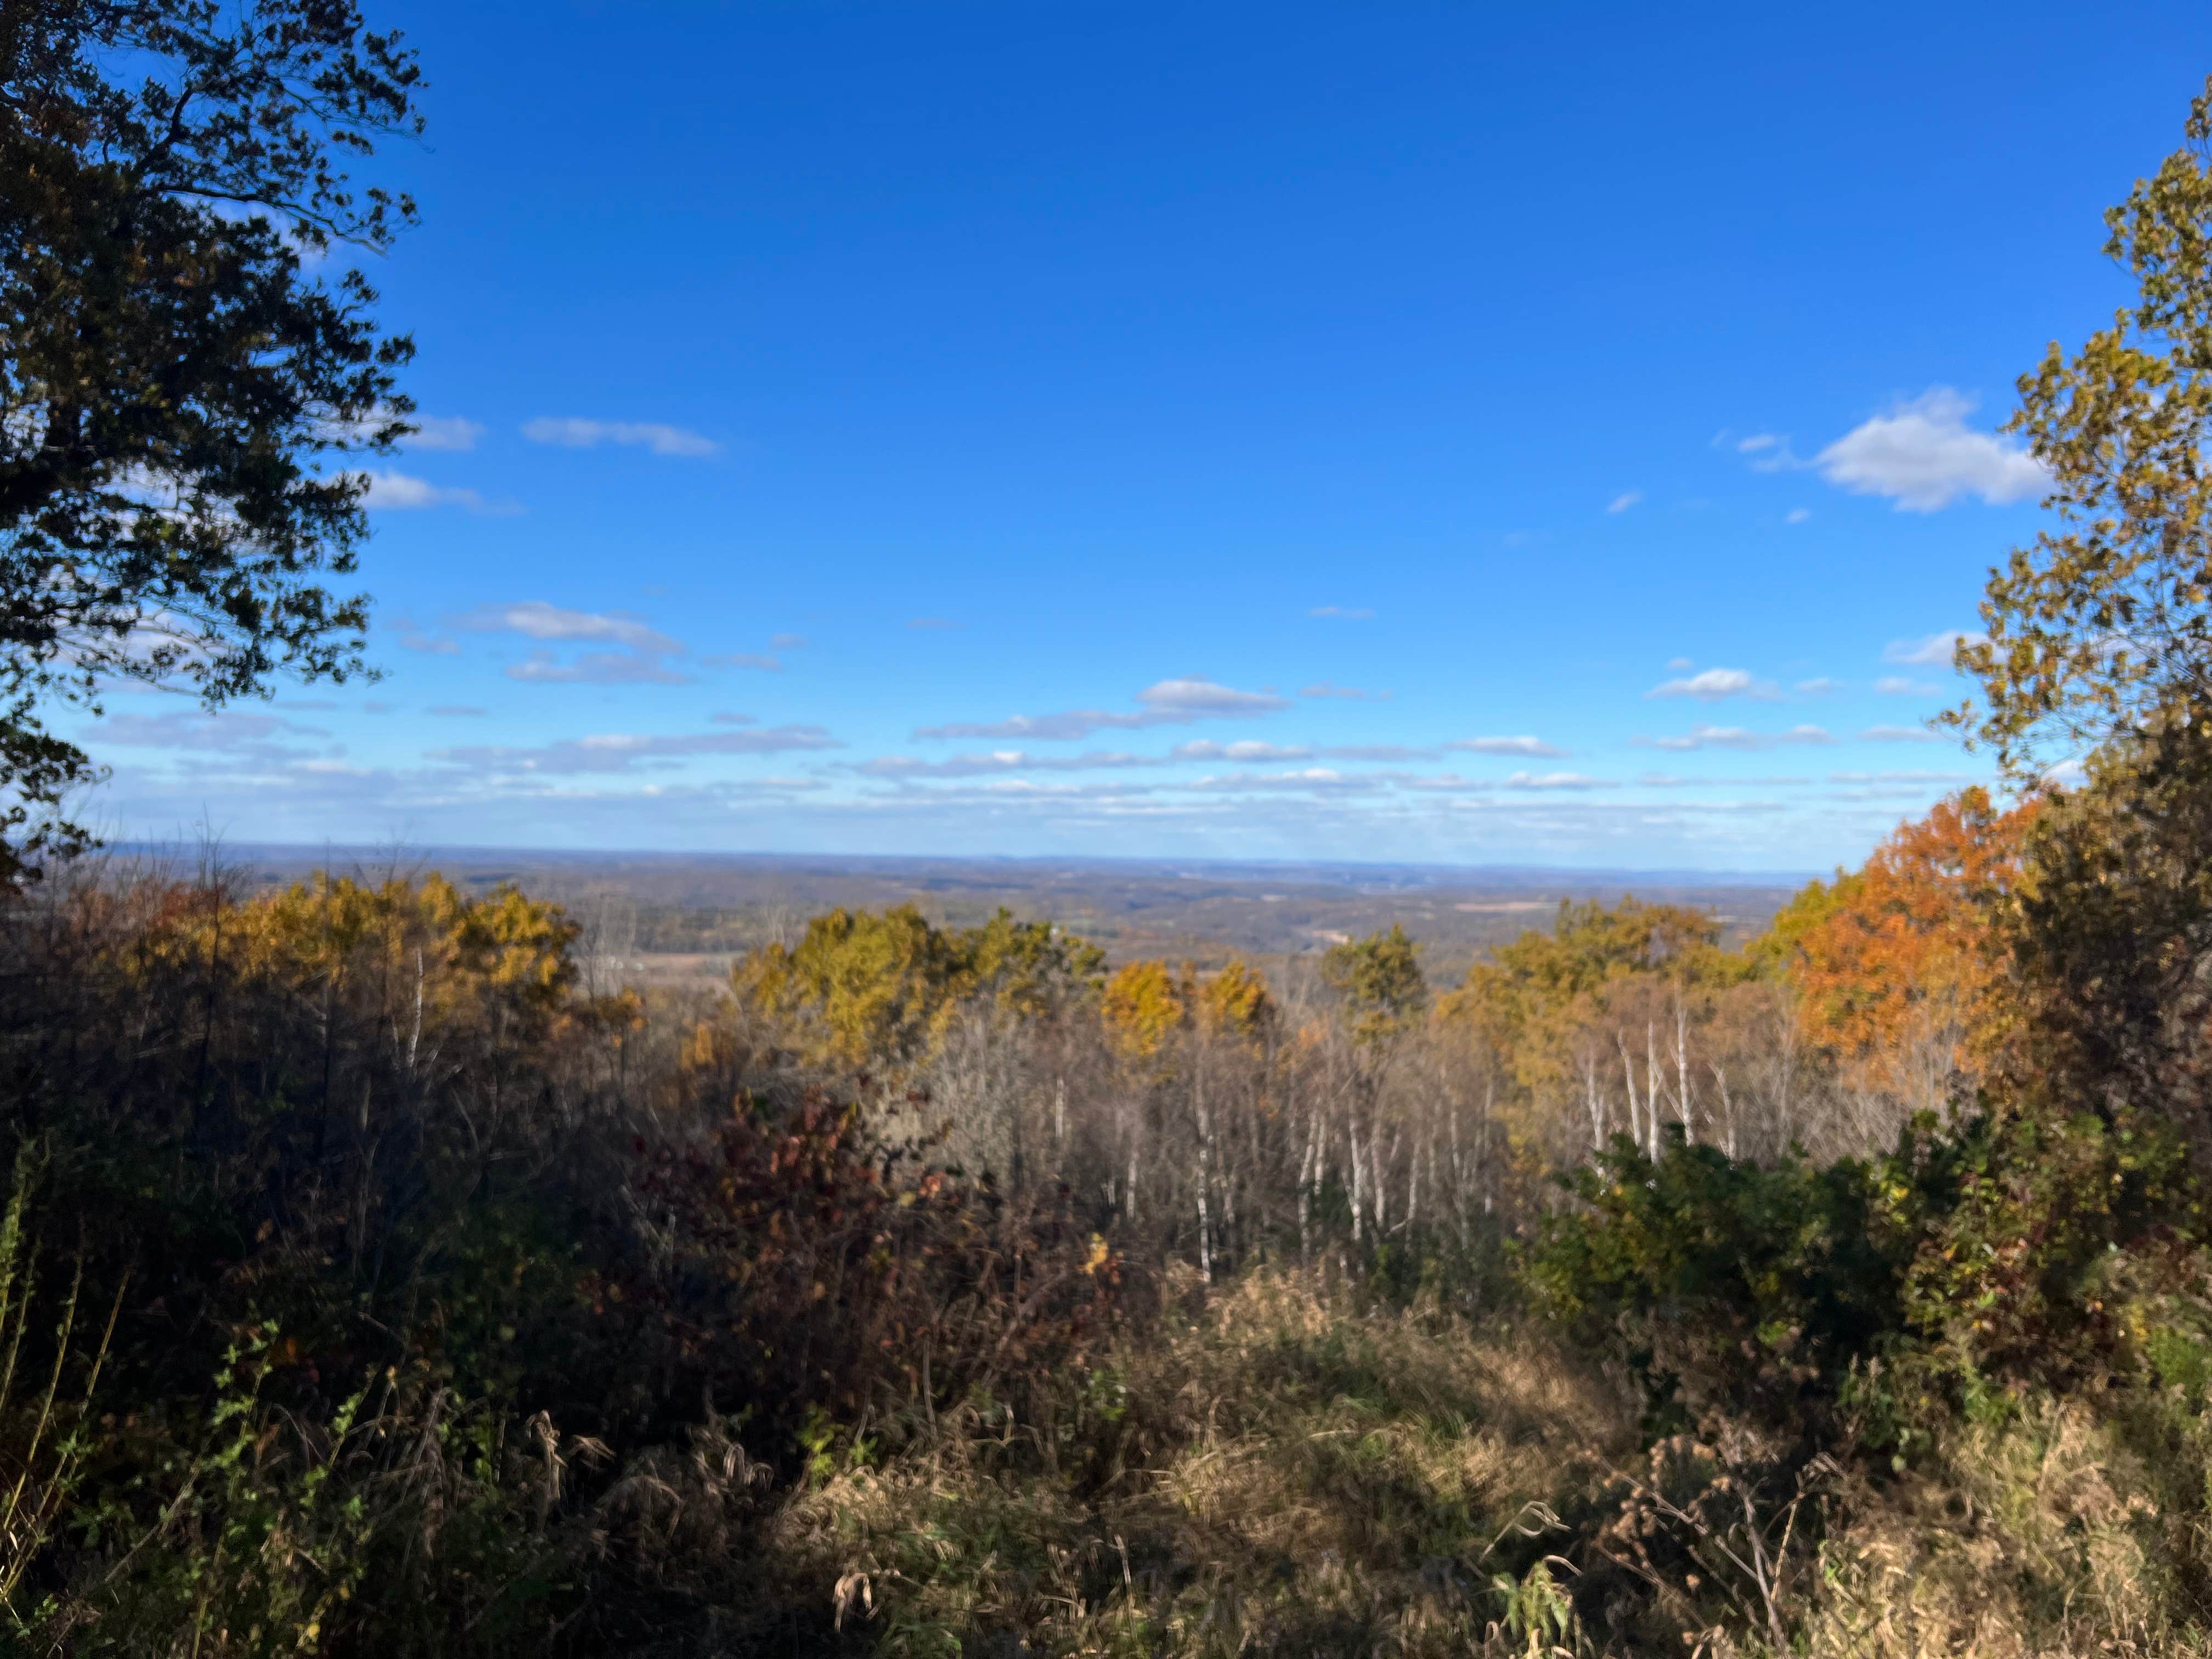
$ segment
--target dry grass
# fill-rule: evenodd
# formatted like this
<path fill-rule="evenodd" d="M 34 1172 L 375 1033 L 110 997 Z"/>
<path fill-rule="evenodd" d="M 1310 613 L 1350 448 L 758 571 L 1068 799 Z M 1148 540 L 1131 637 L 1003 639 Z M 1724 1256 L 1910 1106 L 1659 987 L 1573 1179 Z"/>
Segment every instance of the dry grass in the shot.
<path fill-rule="evenodd" d="M 903 1655 L 1349 1656 L 1667 1651 L 1713 1656 L 1771 1653 L 1697 1583 L 1625 1607 L 1599 1578 L 1607 1474 L 1637 1458 L 1635 1413 L 1613 1388 L 1540 1328 L 1479 1328 L 1431 1310 L 1366 1311 L 1297 1275 L 1254 1275 L 1070 1389 L 1110 1407 L 1070 1415 L 1048 1451 L 981 1412 L 943 1434 L 928 1456 L 840 1472 L 781 1507 L 766 1531 L 779 1598 L 826 1603 L 848 1650 Z M 2212 1428 L 2178 1395 L 2024 1402 L 2002 1424 L 1960 1424 L 1907 1475 L 1845 1482 L 1833 1528 L 1786 1608 L 1790 1651 L 1818 1659 L 2045 1659 L 2212 1654 L 2204 1598 L 2212 1581 Z M 1540 1563 L 1564 1554 L 1583 1565 L 1553 1570 L 1595 1620 L 1530 1629 L 1550 1592 Z"/>
<path fill-rule="evenodd" d="M 797 1577 L 831 1580 L 848 1627 L 866 1627 L 884 1652 L 1227 1655 L 1520 1650 L 1492 1581 L 1540 1555 L 1551 1512 L 1575 1499 L 1602 1460 L 1632 1442 L 1632 1421 L 1606 1389 L 1547 1340 L 1517 1328 L 1484 1333 L 1432 1310 L 1362 1313 L 1301 1277 L 1260 1274 L 1227 1291 L 1201 1314 L 1081 1382 L 1085 1408 L 1024 1447 L 990 1437 L 988 1412 L 927 1459 L 887 1468 L 849 1468 L 787 1506 L 774 1526 L 775 1552 Z"/>
<path fill-rule="evenodd" d="M 2141 1402 L 2131 1414 L 2100 1415 L 2087 1400 L 2034 1401 L 2002 1425 L 1962 1425 L 1921 1472 L 1881 1493 L 1864 1492 L 1825 1551 L 1826 1589 L 1803 1623 L 1803 1650 L 1813 1656 L 1881 1659 L 1952 1654 L 1978 1659 L 2049 1659 L 2074 1655 L 2196 1655 L 2212 1651 L 2205 1630 L 2204 1589 L 2212 1565 L 2202 1420 L 2172 1401 Z M 2164 1468 L 2154 1468 L 2130 1441 L 2166 1429 Z"/>

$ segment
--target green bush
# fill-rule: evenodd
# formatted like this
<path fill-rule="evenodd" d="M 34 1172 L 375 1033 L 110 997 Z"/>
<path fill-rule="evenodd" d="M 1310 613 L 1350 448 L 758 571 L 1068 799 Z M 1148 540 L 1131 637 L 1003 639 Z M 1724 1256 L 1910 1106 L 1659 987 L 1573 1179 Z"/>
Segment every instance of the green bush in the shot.
<path fill-rule="evenodd" d="M 1993 1410 L 2028 1386 L 2066 1389 L 2106 1378 L 2200 1377 L 2206 1365 L 2191 1286 L 2203 1281 L 2198 1191 L 2179 1140 L 2157 1123 L 1994 1111 L 1946 1127 L 1923 1115 L 1886 1156 L 1814 1168 L 1795 1157 L 1765 1169 L 1678 1139 L 1653 1161 L 1623 1139 L 1563 1182 L 1579 1203 L 1546 1220 L 1524 1262 L 1539 1303 L 1629 1362 L 1664 1427 L 1717 1410 L 1769 1425 L 1840 1431 L 1848 1421 L 1877 1444 L 1908 1437 L 1910 1419 L 1952 1407 Z"/>

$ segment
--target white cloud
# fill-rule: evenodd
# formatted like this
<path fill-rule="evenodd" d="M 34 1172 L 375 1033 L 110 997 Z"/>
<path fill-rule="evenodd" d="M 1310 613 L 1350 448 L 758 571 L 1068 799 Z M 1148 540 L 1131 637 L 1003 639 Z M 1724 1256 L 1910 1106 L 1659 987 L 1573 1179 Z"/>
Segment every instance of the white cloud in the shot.
<path fill-rule="evenodd" d="M 1244 691 L 1194 676 L 1161 681 L 1137 694 L 1135 701 L 1146 706 L 1139 712 L 1080 709 L 1037 716 L 1014 716 L 995 722 L 953 724 L 917 729 L 914 734 L 919 739 L 969 738 L 1012 738 L 1040 741 L 1074 741 L 1102 730 L 1132 730 L 1221 718 L 1249 718 L 1289 708 L 1289 701 L 1271 691 Z"/>
<path fill-rule="evenodd" d="M 902 756 L 882 757 L 851 769 L 866 776 L 890 779 L 922 778 L 968 778 L 1035 770 L 1062 771 L 1121 769 L 1157 764 L 1157 760 L 1123 752 L 1094 752 L 1072 757 L 1039 757 L 1016 749 L 963 755 L 937 762 Z"/>
<path fill-rule="evenodd" d="M 550 651 L 536 651 L 525 662 L 507 667 L 507 678 L 531 684 L 684 684 L 687 677 L 671 667 L 665 659 L 684 654 L 686 647 L 641 619 L 624 612 L 593 613 L 571 610 L 538 599 L 485 607 L 452 619 L 451 626 L 472 632 L 511 632 L 533 640 L 567 643 L 605 643 L 621 649 L 589 653 L 564 664 Z"/>
<path fill-rule="evenodd" d="M 1801 525 L 1808 521 L 1813 514 L 1808 508 L 1799 507 L 1791 510 L 1785 514 L 1784 523 L 1793 526 Z"/>
<path fill-rule="evenodd" d="M 1754 471 L 1771 473 L 1796 469 L 1804 464 L 1795 455 L 1787 435 L 1762 431 L 1736 441 L 1733 446 L 1735 453 L 1747 458 Z"/>
<path fill-rule="evenodd" d="M 1330 605 L 1311 608 L 1308 612 L 1309 616 L 1316 618 L 1349 620 L 1372 620 L 1376 614 L 1371 609 L 1351 608 Z"/>
<path fill-rule="evenodd" d="M 1732 777 L 1714 777 L 1695 778 L 1646 772 L 1633 781 L 1638 787 L 1667 789 L 1716 787 L 1735 789 L 1752 787 L 1800 787 L 1812 781 L 1807 777 L 1786 775 L 1747 778 Z"/>
<path fill-rule="evenodd" d="M 843 746 L 819 726 L 804 725 L 738 732 L 657 736 L 624 733 L 595 734 L 531 749 L 478 745 L 429 751 L 430 761 L 487 773 L 555 775 L 630 771 L 642 762 L 666 767 L 689 757 L 710 755 L 752 755 L 834 749 Z"/>
<path fill-rule="evenodd" d="M 1858 734 L 1860 740 L 1881 742 L 1915 742 L 1931 743 L 1947 741 L 1944 735 L 1923 727 L 1882 724 L 1869 727 Z"/>
<path fill-rule="evenodd" d="M 416 429 L 400 441 L 404 449 L 457 453 L 472 451 L 486 428 L 476 422 L 456 416 L 437 416 L 413 414 L 404 418 Z"/>
<path fill-rule="evenodd" d="M 1435 750 L 1395 744 L 1357 744 L 1323 747 L 1318 752 L 1322 757 L 1329 759 L 1373 762 L 1400 762 L 1435 758 Z"/>
<path fill-rule="evenodd" d="M 313 731 L 279 717 L 242 713 L 176 712 L 154 715 L 120 714 L 108 717 L 89 728 L 88 739 L 106 745 L 198 750 L 228 750 L 258 746 L 278 734 Z"/>
<path fill-rule="evenodd" d="M 1677 657 L 1669 660 L 1666 665 L 1669 672 L 1684 672 L 1694 668 L 1694 659 L 1686 657 Z"/>
<path fill-rule="evenodd" d="M 1644 495 L 1640 490 L 1631 489 L 1624 492 L 1614 497 L 1607 508 L 1607 513 L 1614 514 L 1624 513 L 1643 501 Z"/>
<path fill-rule="evenodd" d="M 1615 787 L 1610 783 L 1593 779 L 1581 774 L 1562 771 L 1539 775 L 1518 770 L 1503 781 L 1503 787 L 1518 790 L 1562 790 L 1580 791 Z"/>
<path fill-rule="evenodd" d="M 1371 793 L 1386 789 L 1396 780 L 1373 774 L 1342 774 L 1332 769 L 1316 767 L 1281 773 L 1206 776 L 1179 787 L 1191 793 L 1225 793 L 1283 792 L 1334 794 Z"/>
<path fill-rule="evenodd" d="M 1334 699 L 1357 701 L 1377 701 L 1389 699 L 1392 694 L 1388 690 L 1370 690 L 1337 685 L 1327 680 L 1300 688 L 1298 696 L 1311 699 Z"/>
<path fill-rule="evenodd" d="M 1222 686 L 1200 676 L 1161 681 L 1139 693 L 1136 699 L 1152 709 L 1182 720 L 1213 716 L 1246 717 L 1289 708 L 1288 701 L 1270 690 L 1250 692 Z"/>
<path fill-rule="evenodd" d="M 679 654 L 685 647 L 634 615 L 623 612 L 592 613 L 564 608 L 538 599 L 480 608 L 453 619 L 453 626 L 472 631 L 511 631 L 536 640 L 556 641 L 604 641 L 664 654 Z"/>
<path fill-rule="evenodd" d="M 1680 752 L 1709 749 L 1763 750 L 1787 744 L 1826 744 L 1836 740 L 1824 727 L 1802 723 L 1781 732 L 1759 732 L 1740 727 L 1700 724 L 1685 734 L 1632 739 L 1637 745 Z"/>
<path fill-rule="evenodd" d="M 428 654 L 458 655 L 460 650 L 459 643 L 449 638 L 434 635 L 422 629 L 410 617 L 402 616 L 394 618 L 388 624 L 402 648 Z"/>
<path fill-rule="evenodd" d="M 1900 511 L 1934 512 L 1971 495 L 1991 504 L 2008 504 L 2039 496 L 2049 484 L 2049 475 L 2039 462 L 2012 440 L 1968 428 L 1965 421 L 1975 404 L 1953 388 L 1939 386 L 1866 422 L 1821 451 L 1814 462 L 1827 482 L 1854 493 L 1878 495 L 1895 500 Z"/>
<path fill-rule="evenodd" d="M 1981 632 L 1954 629 L 1939 631 L 1925 637 L 1894 640 L 1884 649 L 1884 660 L 1895 665 L 1917 666 L 1950 666 L 1959 644 L 1980 645 L 1987 642 L 1987 636 Z"/>
<path fill-rule="evenodd" d="M 534 652 L 523 662 L 509 665 L 505 671 L 507 678 L 525 683 L 612 685 L 646 684 L 678 684 L 689 683 L 688 677 L 673 669 L 656 654 L 632 652 L 592 652 L 564 663 L 550 652 Z"/>
<path fill-rule="evenodd" d="M 1179 745 L 1170 751 L 1170 758 L 1179 761 L 1277 762 L 1310 758 L 1312 750 L 1301 745 L 1284 746 L 1255 740 L 1243 740 L 1224 744 L 1211 740 L 1199 740 Z"/>
<path fill-rule="evenodd" d="M 1820 677 L 1801 681 L 1796 684 L 1795 689 L 1799 694 L 1806 696 L 1826 696 L 1838 690 L 1838 682 L 1826 677 Z"/>
<path fill-rule="evenodd" d="M 374 510 L 413 510 L 444 506 L 458 506 L 477 513 L 495 510 L 478 492 L 471 489 L 440 487 L 410 475 L 386 470 L 370 470 L 360 475 L 368 481 L 364 504 Z"/>
<path fill-rule="evenodd" d="M 1485 736 L 1450 741 L 1444 745 L 1449 750 L 1486 754 L 1517 756 L 1529 757 L 1557 757 L 1568 752 L 1531 735 Z"/>
<path fill-rule="evenodd" d="M 1923 695 L 1936 692 L 1939 688 L 1905 676 L 1885 676 L 1876 679 L 1874 684 L 1875 692 L 1886 695 Z"/>
<path fill-rule="evenodd" d="M 591 448 L 605 444 L 645 448 L 663 456 L 702 457 L 714 454 L 719 446 L 703 435 L 671 425 L 652 422 L 605 422 L 584 418 L 548 418 L 533 419 L 522 428 L 525 437 L 533 442 L 571 448 Z"/>
<path fill-rule="evenodd" d="M 770 651 L 801 649 L 810 644 L 807 637 L 793 633 L 779 633 L 770 638 L 769 644 Z"/>
<path fill-rule="evenodd" d="M 1771 683 L 1758 678 L 1745 670 L 1717 667 L 1705 670 L 1689 677 L 1666 681 L 1646 694 L 1647 698 L 1691 697 L 1704 701 L 1714 701 L 1732 696 L 1741 696 L 1759 700 L 1771 700 L 1780 694 Z"/>
<path fill-rule="evenodd" d="M 1899 783 L 1929 785 L 1969 783 L 1978 781 L 1975 774 L 1923 770 L 1892 770 L 1881 772 L 1839 771 L 1830 774 L 1828 781 L 1838 784 Z"/>

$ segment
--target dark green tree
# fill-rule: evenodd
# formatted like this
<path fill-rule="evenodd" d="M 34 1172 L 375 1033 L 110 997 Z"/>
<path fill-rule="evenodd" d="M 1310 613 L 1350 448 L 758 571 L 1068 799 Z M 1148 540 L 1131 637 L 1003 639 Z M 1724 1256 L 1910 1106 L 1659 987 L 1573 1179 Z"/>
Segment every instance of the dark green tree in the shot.
<path fill-rule="evenodd" d="M 341 680 L 362 670 L 366 596 L 332 592 L 328 579 L 350 574 L 365 534 L 367 478 L 343 458 L 386 449 L 408 431 L 394 377 L 413 347 L 374 321 L 375 292 L 360 270 L 315 272 L 336 245 L 380 253 L 416 215 L 409 198 L 349 177 L 383 138 L 420 132 L 417 64 L 396 34 L 371 32 L 353 0 L 7 0 L 0 7 L 0 879 L 16 880 L 45 854 L 82 844 L 64 803 L 97 769 L 48 722 L 64 706 L 99 714 L 104 693 L 128 682 L 174 690 L 210 706 L 265 691 L 278 672 Z"/>

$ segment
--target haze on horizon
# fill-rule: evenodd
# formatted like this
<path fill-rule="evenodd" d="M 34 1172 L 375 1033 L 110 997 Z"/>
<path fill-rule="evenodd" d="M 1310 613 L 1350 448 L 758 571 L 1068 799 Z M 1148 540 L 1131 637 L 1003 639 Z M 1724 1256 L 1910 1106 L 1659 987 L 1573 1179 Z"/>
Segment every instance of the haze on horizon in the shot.
<path fill-rule="evenodd" d="M 424 222 L 375 273 L 390 323 L 415 333 L 420 431 L 374 486 L 377 533 L 363 562 L 385 678 L 206 714 L 175 697 L 123 695 L 69 731 L 113 773 L 86 814 L 117 837 L 723 851 L 1319 860 L 1794 872 L 1855 861 L 1895 823 L 1990 769 L 1926 725 L 1965 691 L 1948 665 L 1991 564 L 2034 532 L 2043 475 L 2002 425 L 2015 375 L 2107 319 L 2126 287 L 2098 252 L 2100 212 L 2166 147 L 2204 60 L 2203 14 L 2178 5 L 2015 9 L 2005 26 L 1889 6 L 1852 17 L 1607 7 L 1505 17 L 1461 8 L 562 5 L 532 11 L 410 1 L 388 9 L 430 68 L 429 138 L 377 164 L 422 201 Z"/>

